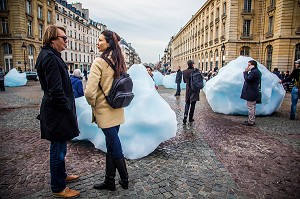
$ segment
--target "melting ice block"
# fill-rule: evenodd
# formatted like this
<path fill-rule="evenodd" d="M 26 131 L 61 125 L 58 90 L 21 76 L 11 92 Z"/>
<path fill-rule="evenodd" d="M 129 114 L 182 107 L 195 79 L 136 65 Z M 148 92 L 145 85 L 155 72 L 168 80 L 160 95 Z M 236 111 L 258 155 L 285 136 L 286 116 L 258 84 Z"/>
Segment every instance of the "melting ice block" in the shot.
<path fill-rule="evenodd" d="M 163 79 L 163 84 L 165 88 L 177 89 L 177 84 L 175 82 L 176 77 L 176 73 L 172 73 L 169 75 L 165 75 Z M 183 82 L 183 78 L 182 81 L 180 85 L 181 87 L 181 89 L 185 89 L 186 87 L 186 83 Z"/>
<path fill-rule="evenodd" d="M 164 76 L 158 71 L 153 71 L 152 74 L 153 74 L 153 78 L 157 86 L 158 85 L 162 85 L 162 80 Z"/>
<path fill-rule="evenodd" d="M 5 76 L 4 85 L 8 87 L 11 87 L 24 86 L 27 82 L 26 74 L 24 73 L 20 73 L 14 68 L 10 70 Z"/>
<path fill-rule="evenodd" d="M 149 76 L 146 69 L 143 65 L 139 64 L 140 65 L 132 65 L 128 72 L 133 80 L 133 92 L 135 96 L 133 100 L 129 106 L 125 108 L 125 123 L 120 126 L 119 136 L 122 144 L 123 152 L 126 158 L 131 159 L 138 159 L 146 156 L 155 150 L 159 144 L 171 138 L 176 136 L 177 124 L 175 112 L 171 109 L 169 105 L 158 93 L 155 88 L 153 79 Z M 105 137 L 102 131 L 98 128 L 96 124 L 91 123 L 92 113 L 91 109 L 84 96 L 79 98 L 76 98 L 76 107 L 78 123 L 80 131 L 80 135 L 74 139 L 77 140 L 89 140 L 93 143 L 95 147 L 105 152 L 106 152 Z"/>
<path fill-rule="evenodd" d="M 246 105 L 246 101 L 240 98 L 241 93 L 244 81 L 243 72 L 247 66 L 248 62 L 253 58 L 241 56 L 236 59 L 230 62 L 224 67 L 220 69 L 218 75 L 209 80 L 205 85 L 203 90 L 206 95 L 209 104 L 214 112 L 226 114 L 231 114 L 248 115 L 248 110 Z M 279 82 L 279 78 L 274 74 L 269 71 L 266 67 L 261 64 L 257 62 L 258 64 L 258 68 L 262 74 L 261 88 L 262 92 L 262 104 L 257 104 L 256 109 L 256 115 L 269 115 L 278 110 L 280 107 L 285 95 L 285 91 L 283 87 Z"/>

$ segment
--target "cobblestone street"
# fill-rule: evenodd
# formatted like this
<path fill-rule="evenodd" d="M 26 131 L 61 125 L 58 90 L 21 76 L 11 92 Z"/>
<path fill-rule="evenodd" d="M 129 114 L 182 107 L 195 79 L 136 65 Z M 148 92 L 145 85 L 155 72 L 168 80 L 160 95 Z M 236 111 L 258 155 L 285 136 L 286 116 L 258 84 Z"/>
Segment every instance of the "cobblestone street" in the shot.
<path fill-rule="evenodd" d="M 241 124 L 248 117 L 218 114 L 213 112 L 205 99 L 205 95 L 201 92 L 200 102 L 196 103 L 195 121 L 192 125 L 182 126 L 184 104 L 184 90 L 179 98 L 174 97 L 175 90 L 160 87 L 158 91 L 176 113 L 178 122 L 178 128 L 176 137 L 161 144 L 156 150 L 146 157 L 138 160 L 127 160 L 130 184 L 128 190 L 123 190 L 118 184 L 116 192 L 93 190 L 93 183 L 104 180 L 105 154 L 99 150 L 94 148 L 93 144 L 87 141 L 68 142 L 68 151 L 66 159 L 67 172 L 81 176 L 78 181 L 68 184 L 68 187 L 81 191 L 81 198 L 207 198 L 232 199 L 236 198 L 247 199 L 300 199 L 300 117 L 296 120 L 289 120 L 290 103 L 290 93 L 287 94 L 279 111 L 269 116 L 257 117 L 255 126 L 247 127 Z M 6 87 L 6 92 L 0 92 L 0 122 L 1 126 L 0 137 L 0 199 L 13 198 L 52 198 L 50 187 L 49 154 L 49 142 L 40 138 L 39 122 L 36 120 L 42 95 L 39 82 L 29 81 L 25 87 Z M 297 111 L 300 115 L 299 103 Z"/>

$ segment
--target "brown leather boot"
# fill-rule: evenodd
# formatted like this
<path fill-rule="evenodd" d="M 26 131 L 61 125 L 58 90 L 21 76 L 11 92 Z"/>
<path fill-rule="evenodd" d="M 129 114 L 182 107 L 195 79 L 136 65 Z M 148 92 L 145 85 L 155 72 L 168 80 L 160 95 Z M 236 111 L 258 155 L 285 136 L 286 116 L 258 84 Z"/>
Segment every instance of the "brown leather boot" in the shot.
<path fill-rule="evenodd" d="M 69 198 L 78 197 L 80 194 L 80 192 L 75 190 L 69 189 L 67 186 L 62 192 L 56 193 L 53 192 L 52 194 L 54 197 L 61 198 Z"/>

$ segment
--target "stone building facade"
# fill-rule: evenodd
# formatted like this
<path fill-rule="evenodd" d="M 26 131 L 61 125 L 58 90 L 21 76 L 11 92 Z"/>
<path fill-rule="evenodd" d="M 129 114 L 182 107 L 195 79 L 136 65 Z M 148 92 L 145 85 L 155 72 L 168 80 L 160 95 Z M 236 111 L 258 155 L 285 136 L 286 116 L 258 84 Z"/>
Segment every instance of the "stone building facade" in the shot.
<path fill-rule="evenodd" d="M 172 70 L 179 65 L 185 68 L 187 60 L 193 59 L 198 67 L 204 72 L 212 70 L 216 67 L 219 68 L 241 55 L 252 57 L 264 65 L 270 70 L 277 68 L 281 71 L 292 70 L 294 66 L 294 61 L 300 58 L 300 1 L 296 0 L 208 0 L 192 17 L 184 27 L 173 37 L 171 48 L 168 52 L 171 56 Z"/>
<path fill-rule="evenodd" d="M 6 72 L 13 68 L 21 69 L 22 71 L 34 69 L 35 61 L 42 45 L 42 38 L 45 28 L 50 24 L 55 24 L 55 0 L 2 0 L 0 2 L 0 16 L 1 20 L 0 37 L 0 65 L 4 70 Z"/>

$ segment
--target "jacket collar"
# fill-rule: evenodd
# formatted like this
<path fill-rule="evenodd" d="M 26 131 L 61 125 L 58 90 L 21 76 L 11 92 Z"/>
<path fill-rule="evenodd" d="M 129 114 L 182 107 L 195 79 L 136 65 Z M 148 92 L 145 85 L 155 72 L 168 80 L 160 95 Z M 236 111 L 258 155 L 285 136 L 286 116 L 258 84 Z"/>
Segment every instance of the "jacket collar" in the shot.
<path fill-rule="evenodd" d="M 50 50 L 56 55 L 60 57 L 61 57 L 61 53 L 57 51 L 48 44 L 45 45 L 45 47 L 44 45 L 42 49 Z"/>

